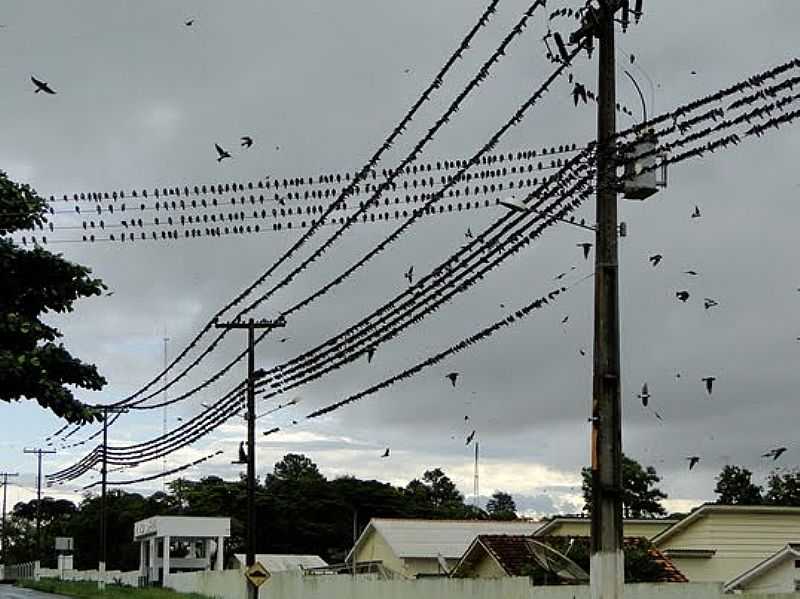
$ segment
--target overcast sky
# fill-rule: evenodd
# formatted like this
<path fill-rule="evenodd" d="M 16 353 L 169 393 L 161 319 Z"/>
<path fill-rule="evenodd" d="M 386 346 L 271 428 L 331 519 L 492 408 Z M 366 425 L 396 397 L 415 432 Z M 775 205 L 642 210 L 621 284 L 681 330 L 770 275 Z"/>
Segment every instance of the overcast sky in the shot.
<path fill-rule="evenodd" d="M 361 168 L 474 23 L 486 4 L 476 0 L 297 2 L 5 2 L 1 16 L 0 167 L 43 195 L 297 176 Z M 797 465 L 797 396 L 800 278 L 796 261 L 799 129 L 787 127 L 760 140 L 672 168 L 668 189 L 644 203 L 621 201 L 621 217 L 630 227 L 620 246 L 625 453 L 657 468 L 673 509 L 684 509 L 713 497 L 714 477 L 725 463 L 745 464 L 761 482 L 773 466 L 758 456 L 778 444 L 790 447 L 778 465 Z M 579 285 L 555 305 L 410 380 L 318 420 L 305 423 L 259 444 L 258 469 L 263 475 L 285 452 L 305 452 L 327 476 L 350 474 L 402 484 L 431 467 L 442 466 L 468 497 L 472 492 L 472 450 L 463 439 L 475 427 L 481 446 L 481 494 L 508 490 L 530 514 L 580 510 L 579 470 L 588 460 L 591 371 L 592 280 Z M 103 392 L 78 394 L 89 403 L 112 402 L 134 391 L 161 368 L 165 330 L 173 356 L 223 304 L 267 268 L 300 234 L 270 231 L 255 235 L 166 242 L 50 246 L 92 269 L 115 294 L 80 301 L 73 313 L 57 320 L 74 355 L 97 364 L 110 383 Z M 653 115 L 795 57 L 800 5 L 787 1 L 704 0 L 648 1 L 644 21 L 619 39 L 619 61 L 640 79 Z M 592 271 L 575 244 L 591 240 L 587 232 L 561 225 L 513 258 L 462 297 L 379 349 L 371 365 L 364 360 L 287 395 L 302 399 L 296 408 L 259 421 L 261 429 L 285 425 L 317 408 L 369 386 L 468 335 L 553 288 L 553 276 L 568 270 L 573 281 Z M 256 365 L 265 368 L 294 356 L 347 326 L 403 289 L 408 265 L 421 274 L 462 245 L 467 228 L 478 232 L 498 215 L 492 209 L 421 221 L 356 275 L 291 319 L 285 331 L 260 345 Z M 421 160 L 463 158 L 475 151 L 553 68 L 543 57 L 544 12 L 539 12 L 496 69 L 425 151 Z M 593 106 L 573 108 L 568 82 L 562 81 L 500 145 L 505 152 L 590 140 L 595 133 Z M 498 12 L 380 168 L 393 166 L 459 91 L 519 17 L 528 2 L 500 0 Z M 31 402 L 0 406 L 0 470 L 19 470 L 23 476 L 9 499 L 29 498 L 36 462 L 21 449 L 38 445 L 63 423 Z M 255 314 L 268 319 L 319 288 L 392 231 L 395 223 L 355 226 L 336 246 Z M 237 467 L 229 464 L 244 433 L 242 418 L 234 418 L 216 434 L 167 460 L 172 467 L 220 448 L 230 451 L 191 473 L 237 477 Z M 143 441 L 161 433 L 161 410 L 125 418 L 109 434 L 115 444 Z M 218 385 L 168 410 L 170 428 L 242 379 L 244 363 Z M 244 347 L 244 334 L 236 332 L 171 395 L 197 384 Z M 636 393 L 647 380 L 661 423 L 639 405 Z M 638 114 L 638 98 L 620 70 L 618 97 Z M 595 89 L 594 61 L 581 57 L 573 73 Z M 75 450 L 46 458 L 46 472 L 71 463 L 83 455 Z M 31 75 L 50 83 L 58 95 L 33 94 Z M 213 143 L 232 149 L 234 158 L 217 163 Z M 119 476 L 123 478 L 160 471 L 161 462 Z M 713 397 L 706 396 L 701 377 L 717 376 Z M 452 369 L 462 373 L 455 390 L 443 376 Z M 701 455 L 701 463 L 689 473 L 685 456 Z M 243 134 L 256 140 L 247 152 L 237 147 Z M 705 312 L 702 297 L 714 297 L 720 306 Z M 665 256 L 655 270 L 646 259 L 654 252 Z M 692 294 L 685 305 L 674 298 L 684 288 Z M 689 218 L 696 204 L 704 216 Z M 621 128 L 633 122 L 620 114 Z M 155 482 L 138 490 L 161 489 Z"/>

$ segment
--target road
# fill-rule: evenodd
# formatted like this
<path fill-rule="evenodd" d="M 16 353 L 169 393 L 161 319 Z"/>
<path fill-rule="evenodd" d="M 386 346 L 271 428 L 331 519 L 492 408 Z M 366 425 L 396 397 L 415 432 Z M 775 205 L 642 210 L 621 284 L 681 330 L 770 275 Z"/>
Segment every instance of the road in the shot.
<path fill-rule="evenodd" d="M 0 599 L 48 599 L 63 598 L 63 596 L 41 592 L 23 588 L 20 588 L 13 585 L 4 584 L 0 584 Z"/>

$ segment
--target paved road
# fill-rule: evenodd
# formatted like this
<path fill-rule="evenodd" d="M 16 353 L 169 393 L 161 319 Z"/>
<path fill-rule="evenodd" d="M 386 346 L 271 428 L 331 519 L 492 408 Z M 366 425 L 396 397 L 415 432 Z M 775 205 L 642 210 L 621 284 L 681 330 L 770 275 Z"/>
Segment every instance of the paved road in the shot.
<path fill-rule="evenodd" d="M 0 599 L 52 599 L 61 598 L 64 596 L 40 592 L 24 588 L 20 588 L 13 585 L 4 584 L 0 584 Z"/>

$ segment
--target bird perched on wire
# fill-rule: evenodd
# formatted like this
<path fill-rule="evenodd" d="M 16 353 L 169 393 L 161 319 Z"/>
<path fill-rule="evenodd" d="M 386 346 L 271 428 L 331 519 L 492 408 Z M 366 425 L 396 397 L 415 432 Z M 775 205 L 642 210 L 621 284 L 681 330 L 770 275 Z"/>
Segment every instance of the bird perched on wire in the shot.
<path fill-rule="evenodd" d="M 474 237 L 473 232 L 472 234 L 471 228 L 468 228 L 465 234 L 465 238 L 469 239 L 473 239 Z"/>
<path fill-rule="evenodd" d="M 409 268 L 404 274 L 404 278 L 408 281 L 409 285 L 413 284 L 413 275 L 414 267 L 413 265 L 409 267 Z"/>
<path fill-rule="evenodd" d="M 226 158 L 231 158 L 231 154 L 227 151 L 223 149 L 220 145 L 215 143 L 215 148 L 218 155 L 217 160 L 219 162 Z"/>
<path fill-rule="evenodd" d="M 682 290 L 684 291 L 680 291 L 675 294 L 677 298 L 681 301 L 685 303 L 689 299 L 690 295 L 688 291 Z"/>
<path fill-rule="evenodd" d="M 710 376 L 709 376 L 701 379 L 705 384 L 706 392 L 707 390 L 708 395 L 712 395 L 713 385 L 714 381 L 715 383 L 716 377 Z"/>
<path fill-rule="evenodd" d="M 648 384 L 649 383 L 645 382 L 642 387 L 641 391 L 637 397 L 641 400 L 643 407 L 647 407 L 651 396 L 649 392 Z"/>
<path fill-rule="evenodd" d="M 698 206 L 696 206 L 695 205 L 694 210 L 691 215 L 691 218 L 700 218 L 702 215 L 700 211 Z"/>
<path fill-rule="evenodd" d="M 458 372 L 451 372 L 446 375 L 446 376 L 450 381 L 452 386 L 455 387 L 459 374 Z"/>
<path fill-rule="evenodd" d="M 53 90 L 48 83 L 40 80 L 32 76 L 31 75 L 31 80 L 37 88 L 33 92 L 36 93 L 43 92 L 54 96 L 57 92 Z"/>
<path fill-rule="evenodd" d="M 655 267 L 662 261 L 663 257 L 663 255 L 659 254 L 653 254 L 655 255 L 651 255 L 648 259 L 651 263 L 653 267 Z"/>
<path fill-rule="evenodd" d="M 701 458 L 698 456 L 690 456 L 685 459 L 689 461 L 689 470 L 691 471 L 699 462 Z"/>
<path fill-rule="evenodd" d="M 386 458 L 390 457 L 390 448 L 387 447 L 384 452 L 380 457 L 382 458 Z"/>
<path fill-rule="evenodd" d="M 231 463 L 234 464 L 244 464 L 248 463 L 248 457 L 246 452 L 244 448 L 244 442 L 242 441 L 239 446 L 238 453 L 238 460 Z"/>
<path fill-rule="evenodd" d="M 576 244 L 576 246 L 582 248 L 583 252 L 583 256 L 587 261 L 589 256 L 590 251 L 593 246 L 593 244 L 588 242 L 583 242 L 585 243 L 580 243 Z"/>
<path fill-rule="evenodd" d="M 588 98 L 587 91 L 584 85 L 578 82 L 575 82 L 572 92 L 572 96 L 575 106 L 578 106 L 579 102 L 588 103 Z"/>
<path fill-rule="evenodd" d="M 468 445 L 472 442 L 476 434 L 476 430 L 474 430 L 467 436 L 466 441 L 466 443 L 464 444 Z"/>
<path fill-rule="evenodd" d="M 376 347 L 374 345 L 369 347 L 368 347 L 366 352 L 367 354 L 368 363 L 371 363 L 372 360 L 376 351 Z"/>
<path fill-rule="evenodd" d="M 761 456 L 765 458 L 772 458 L 774 462 L 779 459 L 783 453 L 787 451 L 787 447 L 779 447 L 770 450 Z"/>
<path fill-rule="evenodd" d="M 253 145 L 253 141 L 252 137 L 248 136 L 243 136 L 239 139 L 241 139 L 241 146 L 245 148 L 249 148 Z"/>

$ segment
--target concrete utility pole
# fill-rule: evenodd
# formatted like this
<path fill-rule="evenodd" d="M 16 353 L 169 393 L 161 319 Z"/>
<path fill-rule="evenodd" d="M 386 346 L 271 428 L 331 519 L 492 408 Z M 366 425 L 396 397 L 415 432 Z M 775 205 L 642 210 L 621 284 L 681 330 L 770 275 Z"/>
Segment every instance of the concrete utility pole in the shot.
<path fill-rule="evenodd" d="M 3 478 L 2 524 L 1 538 L 2 542 L 2 560 L 0 563 L 7 565 L 7 548 L 6 525 L 6 503 L 7 493 L 8 477 L 16 477 L 20 475 L 17 473 L 12 473 L 4 472 L 0 474 Z"/>
<path fill-rule="evenodd" d="M 36 454 L 38 462 L 37 489 L 36 523 L 36 559 L 41 561 L 41 536 L 40 532 L 41 510 L 41 497 L 42 475 L 42 454 L 55 454 L 56 450 L 34 449 L 30 449 L 24 448 L 24 453 L 29 454 Z"/>
<path fill-rule="evenodd" d="M 108 426 L 108 413 L 123 413 L 128 411 L 126 407 L 104 406 L 95 406 L 95 408 L 101 410 L 103 414 L 103 422 L 102 463 L 101 474 L 102 478 L 101 485 L 101 518 L 100 525 L 101 547 L 101 558 L 99 562 L 98 573 L 98 590 L 104 591 L 106 584 L 107 544 L 107 453 L 108 440 L 107 438 Z"/>
<path fill-rule="evenodd" d="M 627 0 L 599 0 L 599 8 L 590 10 L 584 18 L 582 28 L 571 36 L 570 41 L 576 43 L 597 37 L 599 41 L 596 208 L 594 350 L 591 451 L 592 490 L 590 580 L 592 599 L 621 599 L 624 587 L 624 570 L 622 516 L 622 466 L 620 336 L 618 283 L 617 168 L 616 141 L 615 13 L 624 7 L 623 19 L 627 19 L 629 7 Z"/>
<path fill-rule="evenodd" d="M 215 328 L 226 329 L 246 329 L 248 333 L 248 362 L 247 385 L 247 423 L 248 427 L 247 444 L 247 517 L 246 548 L 246 566 L 250 568 L 255 562 L 255 537 L 256 529 L 255 489 L 255 388 L 256 373 L 255 368 L 255 329 L 269 329 L 286 326 L 283 318 L 276 321 L 261 320 L 257 321 L 251 318 L 247 322 L 237 321 L 226 323 L 215 322 Z M 248 584 L 248 595 L 251 599 L 257 597 L 258 589 L 253 584 Z"/>

